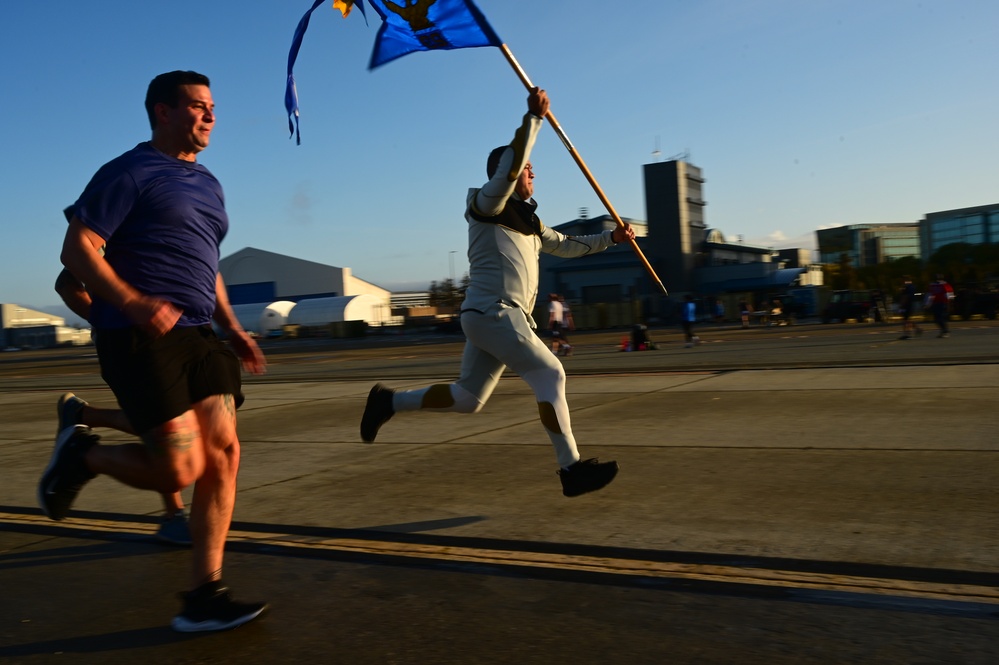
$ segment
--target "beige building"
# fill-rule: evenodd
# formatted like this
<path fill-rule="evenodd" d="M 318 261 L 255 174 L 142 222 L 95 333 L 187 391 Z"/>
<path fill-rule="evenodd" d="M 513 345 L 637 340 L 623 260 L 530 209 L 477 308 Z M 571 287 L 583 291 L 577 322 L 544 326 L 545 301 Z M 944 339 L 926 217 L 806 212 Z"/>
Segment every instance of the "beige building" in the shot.
<path fill-rule="evenodd" d="M 0 348 L 18 349 L 23 348 L 46 348 L 64 345 L 82 345 L 91 343 L 90 328 L 80 329 L 67 327 L 63 317 L 29 309 L 15 304 L 0 304 Z"/>

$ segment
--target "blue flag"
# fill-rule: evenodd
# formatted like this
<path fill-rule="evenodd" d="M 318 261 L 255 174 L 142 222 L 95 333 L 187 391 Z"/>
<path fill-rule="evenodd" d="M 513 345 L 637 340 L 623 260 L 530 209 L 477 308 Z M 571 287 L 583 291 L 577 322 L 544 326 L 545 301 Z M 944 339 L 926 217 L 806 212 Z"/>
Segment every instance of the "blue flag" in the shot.
<path fill-rule="evenodd" d="M 288 58 L 285 104 L 289 117 L 289 128 L 291 135 L 296 136 L 297 142 L 300 145 L 300 137 L 298 125 L 299 113 L 297 91 L 293 72 L 293 68 L 298 56 L 299 51 L 312 14 L 326 0 L 315 0 L 311 8 L 304 14 L 296 28 Z M 334 8 L 340 11 L 344 19 L 348 16 L 354 4 L 355 0 L 336 0 L 333 4 Z M 364 12 L 363 0 L 355 1 L 363 16 Z"/>
<path fill-rule="evenodd" d="M 480 11 L 471 0 L 368 0 L 384 21 L 376 37 L 374 49 L 369 64 L 370 70 L 414 51 L 427 50 L 454 49 L 487 46 L 501 47 L 502 42 Z"/>
<path fill-rule="evenodd" d="M 376 36 L 374 48 L 368 67 L 372 69 L 412 52 L 422 50 L 435 50 L 490 46 L 501 47 L 502 42 L 480 11 L 471 0 L 367 0 L 376 10 L 383 22 Z M 285 104 L 289 117 L 289 130 L 300 145 L 298 100 L 293 68 L 312 14 L 326 0 L 315 0 L 312 6 L 301 19 L 295 31 L 288 59 Z M 332 6 L 346 18 L 355 4 L 364 15 L 364 0 L 335 0 Z"/>

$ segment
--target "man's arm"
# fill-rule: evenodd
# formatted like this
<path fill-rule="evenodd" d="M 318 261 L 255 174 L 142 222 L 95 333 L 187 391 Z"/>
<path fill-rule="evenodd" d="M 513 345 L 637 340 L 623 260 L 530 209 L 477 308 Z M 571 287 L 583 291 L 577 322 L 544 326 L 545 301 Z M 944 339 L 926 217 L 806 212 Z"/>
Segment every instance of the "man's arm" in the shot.
<path fill-rule="evenodd" d="M 92 300 L 83 283 L 74 276 L 69 270 L 64 268 L 57 278 L 54 288 L 71 311 L 84 320 L 89 321 L 91 304 Z"/>
<path fill-rule="evenodd" d="M 549 100 L 545 92 L 535 88 L 528 97 L 528 113 L 523 116 L 522 124 L 517 130 L 514 138 L 501 157 L 496 171 L 489 181 L 478 191 L 472 204 L 476 212 L 487 217 L 498 215 L 503 209 L 507 201 L 513 193 L 518 179 L 528 161 L 545 115 L 549 108 Z"/>
<path fill-rule="evenodd" d="M 74 216 L 66 233 L 61 255 L 62 262 L 72 275 L 85 284 L 88 291 L 120 309 L 135 324 L 150 329 L 154 334 L 161 335 L 173 328 L 182 313 L 178 308 L 167 301 L 146 296 L 124 281 L 102 257 L 99 250 L 105 245 L 105 240 Z"/>
<path fill-rule="evenodd" d="M 614 228 L 612 235 L 612 239 L 615 244 L 631 240 L 635 238 L 635 232 L 629 223 L 625 222 L 623 227 L 618 226 Z"/>
<path fill-rule="evenodd" d="M 215 291 L 216 299 L 216 304 L 213 318 L 220 327 L 227 332 L 229 341 L 237 355 L 241 359 L 244 369 L 254 374 L 263 374 L 266 370 L 266 360 L 258 345 L 246 332 L 239 323 L 237 318 L 231 307 L 221 273 L 217 274 Z"/>
<path fill-rule="evenodd" d="M 581 236 L 568 236 L 542 225 L 540 238 L 542 242 L 541 251 L 565 258 L 574 258 L 603 251 L 613 245 L 634 238 L 636 234 L 630 224 L 626 223 L 624 227 L 617 227 L 612 230 L 607 230 L 597 234 Z"/>

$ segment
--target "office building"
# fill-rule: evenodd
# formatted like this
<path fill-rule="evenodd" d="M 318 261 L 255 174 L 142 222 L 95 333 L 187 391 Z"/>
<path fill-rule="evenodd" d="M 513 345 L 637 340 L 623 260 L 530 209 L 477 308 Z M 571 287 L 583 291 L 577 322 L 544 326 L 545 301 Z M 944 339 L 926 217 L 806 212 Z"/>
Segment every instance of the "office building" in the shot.
<path fill-rule="evenodd" d="M 852 267 L 871 266 L 905 257 L 921 258 L 920 243 L 920 225 L 915 223 L 894 223 L 890 224 L 857 224 L 817 230 L 816 234 L 820 264 L 839 264 L 844 254 Z"/>
<path fill-rule="evenodd" d="M 995 204 L 928 213 L 922 221 L 921 243 L 922 255 L 927 258 L 946 245 L 956 243 L 983 244 L 999 242 L 999 203 Z"/>

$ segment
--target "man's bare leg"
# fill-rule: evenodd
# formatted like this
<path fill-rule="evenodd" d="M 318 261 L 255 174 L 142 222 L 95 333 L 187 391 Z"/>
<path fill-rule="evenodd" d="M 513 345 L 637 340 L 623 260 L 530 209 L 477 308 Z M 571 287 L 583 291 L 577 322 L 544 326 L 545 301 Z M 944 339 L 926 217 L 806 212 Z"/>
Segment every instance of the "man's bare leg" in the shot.
<path fill-rule="evenodd" d="M 142 435 L 143 443 L 94 446 L 88 450 L 85 459 L 88 468 L 95 473 L 108 475 L 125 484 L 140 489 L 152 490 L 167 494 L 171 494 L 195 482 L 204 470 L 205 459 L 194 411 L 188 412 Z"/>
<path fill-rule="evenodd" d="M 236 483 L 240 457 L 240 449 L 236 431 L 236 413 L 233 395 L 220 395 L 207 398 L 194 406 L 204 457 L 204 467 L 196 483 L 191 508 L 191 524 L 194 547 L 192 563 L 192 589 L 205 583 L 221 579 L 224 549 L 235 503 Z"/>
<path fill-rule="evenodd" d="M 105 428 L 117 430 L 129 434 L 138 435 L 122 410 L 99 407 L 94 406 L 76 397 L 81 404 L 77 419 L 78 423 L 93 428 Z M 164 518 L 168 520 L 173 518 L 184 510 L 184 503 L 180 492 L 161 493 L 165 511 Z"/>

